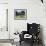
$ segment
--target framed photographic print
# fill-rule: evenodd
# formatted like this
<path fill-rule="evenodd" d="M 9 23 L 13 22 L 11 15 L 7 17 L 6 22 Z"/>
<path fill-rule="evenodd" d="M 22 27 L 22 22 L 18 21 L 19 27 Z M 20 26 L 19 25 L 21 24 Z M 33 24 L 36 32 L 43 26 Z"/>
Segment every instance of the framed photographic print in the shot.
<path fill-rule="evenodd" d="M 14 9 L 14 19 L 17 20 L 26 20 L 27 18 L 27 9 Z"/>

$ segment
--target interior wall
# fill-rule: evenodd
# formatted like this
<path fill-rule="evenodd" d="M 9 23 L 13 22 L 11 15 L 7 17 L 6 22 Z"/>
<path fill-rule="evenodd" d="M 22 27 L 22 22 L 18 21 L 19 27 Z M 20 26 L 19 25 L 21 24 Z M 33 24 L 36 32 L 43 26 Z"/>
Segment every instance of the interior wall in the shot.
<path fill-rule="evenodd" d="M 8 0 L 0 0 L 0 3 L 8 3 Z"/>
<path fill-rule="evenodd" d="M 9 3 L 9 16 L 10 14 L 9 19 L 9 29 L 11 38 L 15 38 L 13 37 L 14 33 L 14 32 L 18 31 L 19 32 L 27 30 L 27 23 L 38 23 L 43 26 L 42 27 L 44 38 L 45 44 L 46 42 L 46 36 L 45 38 L 46 30 L 46 22 L 45 9 L 45 4 L 41 4 L 43 3 L 39 0 L 10 0 Z M 27 20 L 14 20 L 14 9 L 27 9 Z"/>

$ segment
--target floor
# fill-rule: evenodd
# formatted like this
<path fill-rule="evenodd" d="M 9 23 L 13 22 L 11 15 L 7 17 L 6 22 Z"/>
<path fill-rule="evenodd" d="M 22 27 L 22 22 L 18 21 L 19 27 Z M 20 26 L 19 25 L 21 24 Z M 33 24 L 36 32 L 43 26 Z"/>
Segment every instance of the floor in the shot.
<path fill-rule="evenodd" d="M 16 46 L 17 45 L 12 45 L 11 43 L 0 43 L 0 46 Z M 21 44 L 22 45 L 18 44 L 17 46 L 31 46 L 30 44 L 23 41 Z M 41 44 L 39 45 L 35 44 L 37 45 L 34 44 L 33 46 L 43 46 Z"/>
<path fill-rule="evenodd" d="M 27 41 L 23 41 L 22 40 L 21 45 L 19 44 L 21 43 L 17 42 L 16 43 L 12 45 L 11 43 L 0 43 L 0 46 L 26 46 L 31 46 L 31 43 Z M 32 45 L 35 46 L 42 46 L 42 44 L 37 45 L 39 44 L 37 44 Z"/>
<path fill-rule="evenodd" d="M 0 46 L 12 46 L 12 44 L 10 43 L 0 43 Z"/>
<path fill-rule="evenodd" d="M 30 45 L 31 43 L 30 44 L 28 43 L 22 42 L 22 44 L 18 46 L 32 46 Z M 41 44 L 35 44 L 33 46 L 44 46 Z"/>

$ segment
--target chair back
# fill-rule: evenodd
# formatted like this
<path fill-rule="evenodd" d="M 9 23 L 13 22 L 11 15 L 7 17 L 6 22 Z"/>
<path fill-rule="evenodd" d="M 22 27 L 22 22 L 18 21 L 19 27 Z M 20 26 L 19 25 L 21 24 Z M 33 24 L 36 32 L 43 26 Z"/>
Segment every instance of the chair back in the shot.
<path fill-rule="evenodd" d="M 40 24 L 33 23 L 31 24 L 27 23 L 27 27 L 28 33 L 32 35 L 32 34 L 37 35 L 40 31 Z"/>

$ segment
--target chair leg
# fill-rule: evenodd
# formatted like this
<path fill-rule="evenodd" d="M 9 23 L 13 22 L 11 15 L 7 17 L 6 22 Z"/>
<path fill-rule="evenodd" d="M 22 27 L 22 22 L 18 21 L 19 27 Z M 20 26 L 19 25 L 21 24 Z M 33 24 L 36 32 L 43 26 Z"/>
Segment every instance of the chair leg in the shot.
<path fill-rule="evenodd" d="M 20 40 L 20 44 L 21 46 L 21 42 Z"/>
<path fill-rule="evenodd" d="M 30 46 L 33 46 L 34 42 L 32 41 Z"/>
<path fill-rule="evenodd" d="M 32 38 L 31 43 L 31 45 L 29 46 L 33 46 L 34 42 Z"/>

